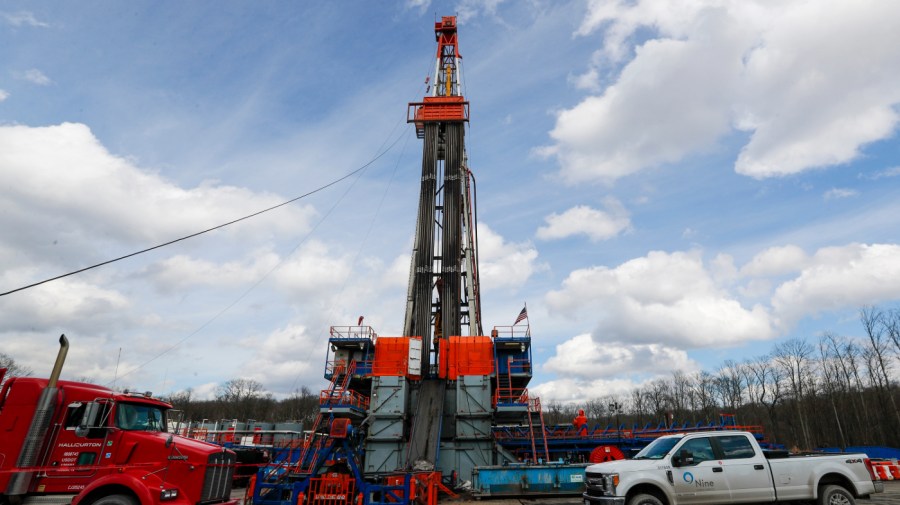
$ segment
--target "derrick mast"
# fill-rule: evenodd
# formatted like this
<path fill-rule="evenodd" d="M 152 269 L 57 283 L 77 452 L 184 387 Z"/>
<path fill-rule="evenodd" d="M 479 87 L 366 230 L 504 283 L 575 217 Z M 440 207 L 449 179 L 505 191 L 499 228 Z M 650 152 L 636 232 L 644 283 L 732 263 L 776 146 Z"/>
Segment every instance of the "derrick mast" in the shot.
<path fill-rule="evenodd" d="M 455 16 L 445 16 L 435 24 L 437 51 L 430 96 L 426 96 L 422 102 L 409 103 L 407 121 L 415 124 L 417 137 L 423 139 L 422 174 L 415 240 L 412 255 L 404 329 L 404 334 L 421 336 L 423 340 L 422 358 L 423 370 L 427 373 L 430 364 L 439 362 L 440 339 L 450 336 L 482 334 L 478 296 L 477 264 L 474 240 L 475 233 L 469 187 L 470 175 L 467 165 L 465 146 L 465 124 L 468 120 L 468 103 L 462 95 L 462 77 Z"/>

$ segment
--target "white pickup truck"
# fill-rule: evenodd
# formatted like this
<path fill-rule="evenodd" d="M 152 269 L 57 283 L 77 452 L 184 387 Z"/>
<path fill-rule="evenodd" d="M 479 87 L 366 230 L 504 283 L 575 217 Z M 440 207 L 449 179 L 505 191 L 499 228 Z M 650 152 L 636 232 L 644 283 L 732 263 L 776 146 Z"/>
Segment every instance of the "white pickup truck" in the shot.
<path fill-rule="evenodd" d="M 883 491 L 883 484 L 876 476 L 866 454 L 810 455 L 788 456 L 786 452 L 768 454 L 763 452 L 751 433 L 735 431 L 715 431 L 665 436 L 653 441 L 632 459 L 607 462 L 586 467 L 584 505 L 680 505 L 801 501 L 816 500 L 819 505 L 855 505 L 855 499 Z"/>

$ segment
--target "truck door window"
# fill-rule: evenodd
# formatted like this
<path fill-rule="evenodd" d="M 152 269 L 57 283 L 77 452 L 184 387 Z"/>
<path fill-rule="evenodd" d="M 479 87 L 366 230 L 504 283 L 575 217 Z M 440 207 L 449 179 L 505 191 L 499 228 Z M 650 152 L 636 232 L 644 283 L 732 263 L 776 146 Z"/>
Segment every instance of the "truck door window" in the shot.
<path fill-rule="evenodd" d="M 755 451 L 749 440 L 745 436 L 734 435 L 730 436 L 726 436 L 716 437 L 721 448 L 723 455 L 722 459 L 740 459 L 751 458 L 755 456 Z"/>
<path fill-rule="evenodd" d="M 715 459 L 714 452 L 709 437 L 705 437 L 701 438 L 697 438 L 686 441 L 680 448 L 679 451 L 687 451 L 693 454 L 693 463 L 695 464 Z"/>
<path fill-rule="evenodd" d="M 71 404 L 67 407 L 66 418 L 65 416 L 64 426 L 66 430 L 73 430 L 77 428 L 83 417 L 86 407 L 85 403 L 78 402 Z"/>
<path fill-rule="evenodd" d="M 116 410 L 115 421 L 117 427 L 124 430 L 137 431 L 149 431 L 166 432 L 166 427 L 164 412 L 160 408 L 150 405 L 126 403 L 119 403 Z"/>

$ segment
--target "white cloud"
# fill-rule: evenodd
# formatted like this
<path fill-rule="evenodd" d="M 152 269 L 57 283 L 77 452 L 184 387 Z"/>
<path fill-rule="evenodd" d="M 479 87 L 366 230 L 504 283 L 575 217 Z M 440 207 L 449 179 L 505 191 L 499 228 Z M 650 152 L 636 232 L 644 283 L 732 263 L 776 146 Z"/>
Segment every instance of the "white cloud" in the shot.
<path fill-rule="evenodd" d="M 564 403 L 584 404 L 588 400 L 614 395 L 624 396 L 628 395 L 637 387 L 642 385 L 629 379 L 598 379 L 589 381 L 579 380 L 568 377 L 565 377 L 544 382 L 529 388 L 530 392 L 545 401 L 558 401 Z"/>
<path fill-rule="evenodd" d="M 207 260 L 194 258 L 184 255 L 178 255 L 172 256 L 148 267 L 145 272 L 163 292 L 171 292 L 183 290 L 198 286 L 213 286 L 218 287 L 248 285 L 260 279 L 281 261 L 273 252 L 255 252 L 242 261 L 234 261 L 222 263 L 217 263 Z"/>
<path fill-rule="evenodd" d="M 782 324 L 788 324 L 802 317 L 818 314 L 824 311 L 850 308 L 900 299 L 900 245 L 890 244 L 852 244 L 845 246 L 823 248 L 817 251 L 797 277 L 778 286 L 772 298 L 772 306 L 776 314 L 784 320 Z"/>
<path fill-rule="evenodd" d="M 611 379 L 640 374 L 657 374 L 663 371 L 679 370 L 690 371 L 698 368 L 697 364 L 688 358 L 686 351 L 657 344 L 645 344 L 633 345 L 618 341 L 592 339 L 590 334 L 583 334 L 574 337 L 556 346 L 556 352 L 544 365 L 544 369 L 562 376 L 572 377 L 582 380 Z"/>
<path fill-rule="evenodd" d="M 34 84 L 45 86 L 51 84 L 52 81 L 44 74 L 40 70 L 36 69 L 30 69 L 17 75 L 18 78 L 28 81 Z"/>
<path fill-rule="evenodd" d="M 485 223 L 478 223 L 479 263 L 480 284 L 484 290 L 507 288 L 516 288 L 522 286 L 532 274 L 543 267 L 536 263 L 538 253 L 532 244 L 526 242 L 520 243 L 507 242 L 504 238 L 492 230 Z"/>
<path fill-rule="evenodd" d="M 237 371 L 242 376 L 257 380 L 264 384 L 267 389 L 275 389 L 289 393 L 303 385 L 321 383 L 323 345 L 303 325 L 291 324 L 262 337 L 256 336 L 245 339 L 242 343 L 247 356 L 244 365 Z"/>
<path fill-rule="evenodd" d="M 763 340 L 773 337 L 774 331 L 767 310 L 759 304 L 747 309 L 733 296 L 717 285 L 713 276 L 705 267 L 699 252 L 679 252 L 669 253 L 654 251 L 644 257 L 633 259 L 614 268 L 596 267 L 572 271 L 559 290 L 546 294 L 547 305 L 554 311 L 574 317 L 596 320 L 595 339 L 639 343 L 659 343 L 667 346 L 688 347 L 722 347 L 753 340 Z"/>
<path fill-rule="evenodd" d="M 238 287 L 250 287 L 279 261 L 273 234 L 291 241 L 307 230 L 315 209 L 295 204 L 178 245 L 9 295 L 0 306 L 0 342 L 22 342 L 16 356 L 36 370 L 47 358 L 37 352 L 49 336 L 65 332 L 73 340 L 71 374 L 107 382 L 113 379 L 116 362 L 115 352 L 91 357 L 91 350 L 124 347 L 119 375 L 134 370 L 118 384 L 140 385 L 166 369 L 159 366 L 136 368 L 148 359 L 166 351 L 166 362 L 185 364 L 188 359 L 200 376 L 178 372 L 184 381 L 210 382 L 208 371 L 237 359 L 217 338 L 206 335 L 202 353 L 186 340 L 210 322 L 209 316 L 239 294 Z M 186 235 L 282 202 L 286 197 L 208 182 L 188 189 L 107 151 L 85 125 L 66 123 L 49 127 L 0 126 L 0 206 L 3 210 L 3 232 L 0 236 L 0 290 L 4 291 Z M 241 308 L 250 312 L 274 308 L 281 311 L 323 296 L 315 290 L 346 278 L 347 258 L 310 241 L 284 263 L 280 275 L 269 282 L 295 296 L 287 304 L 271 298 Z M 226 333 L 248 334 L 265 321 L 229 321 Z M 304 318 L 319 324 L 318 314 L 304 314 Z M 159 390 L 158 385 L 146 384 L 147 389 Z M 166 297 L 152 291 L 161 288 Z"/>
<path fill-rule="evenodd" d="M 790 273 L 797 272 L 806 265 L 809 259 L 805 252 L 799 247 L 795 245 L 786 245 L 767 248 L 754 256 L 748 263 L 741 268 L 741 274 L 745 276 L 756 277 L 778 276 Z"/>
<path fill-rule="evenodd" d="M 10 96 L 9 93 L 4 90 L 0 89 L 0 102 L 4 101 Z"/>
<path fill-rule="evenodd" d="M 592 68 L 583 74 L 569 77 L 569 82 L 578 89 L 582 89 L 594 92 L 600 91 L 601 89 L 598 70 L 596 68 Z"/>
<path fill-rule="evenodd" d="M 833 188 L 823 193 L 823 198 L 826 200 L 837 199 L 841 199 L 853 197 L 858 196 L 859 192 L 856 190 L 844 188 Z"/>
<path fill-rule="evenodd" d="M 35 27 L 49 27 L 49 24 L 40 21 L 36 19 L 32 12 L 21 11 L 20 12 L 10 13 L 0 13 L 0 16 L 9 24 L 13 26 L 21 26 L 25 25 Z"/>
<path fill-rule="evenodd" d="M 900 176 L 900 166 L 894 166 L 874 173 L 865 175 L 861 174 L 860 177 L 861 178 L 872 180 L 878 180 L 883 178 L 887 178 Z"/>
<path fill-rule="evenodd" d="M 425 13 L 430 6 L 432 0 L 406 0 L 405 5 L 405 9 L 416 10 L 421 14 Z"/>
<path fill-rule="evenodd" d="M 556 378 L 530 387 L 531 393 L 539 396 L 545 401 L 550 400 L 568 403 L 583 403 L 588 400 L 613 396 L 626 396 L 653 378 L 662 376 L 669 377 L 675 371 L 690 373 L 700 369 L 700 365 L 689 358 L 686 351 L 657 344 L 632 344 L 607 340 L 599 341 L 586 333 L 574 337 L 556 346 L 555 353 L 546 363 L 542 369 L 556 374 Z"/>
<path fill-rule="evenodd" d="M 460 24 L 464 24 L 479 16 L 484 16 L 497 19 L 497 9 L 505 0 L 461 0 L 457 5 L 456 10 L 458 19 Z"/>
<path fill-rule="evenodd" d="M 31 251 L 30 262 L 43 255 L 53 255 L 84 267 L 85 252 L 97 250 L 101 243 L 118 242 L 148 246 L 202 230 L 282 202 L 284 197 L 272 194 L 258 193 L 242 188 L 205 183 L 191 189 L 184 189 L 165 179 L 107 151 L 84 124 L 64 123 L 49 127 L 0 126 L 0 184 L 7 189 L 0 195 L 0 202 L 6 209 L 4 233 L 0 244 Z M 277 231 L 294 233 L 307 229 L 314 212 L 311 207 L 290 206 L 227 228 L 218 233 L 239 234 L 244 241 Z M 64 254 L 79 251 L 77 256 Z"/>
<path fill-rule="evenodd" d="M 857 157 L 863 145 L 892 136 L 898 122 L 900 66 L 894 64 L 900 54 L 900 34 L 892 21 L 900 16 L 900 3 L 838 1 L 826 3 L 801 1 L 770 3 L 738 0 L 681 2 L 676 4 L 662 0 L 640 0 L 636 2 L 594 0 L 577 34 L 586 36 L 602 28 L 604 40 L 602 52 L 608 61 L 626 62 L 617 80 L 597 96 L 589 96 L 572 108 L 560 112 L 551 135 L 554 143 L 538 152 L 557 157 L 563 178 L 570 183 L 593 180 L 608 182 L 646 168 L 674 162 L 692 154 L 713 148 L 718 140 L 737 128 L 751 133 L 750 139 L 734 162 L 736 172 L 757 178 L 787 175 L 814 168 L 844 163 Z M 634 47 L 635 33 L 648 28 L 652 37 Z"/>
<path fill-rule="evenodd" d="M 614 198 L 610 197 L 604 200 L 605 210 L 597 210 L 584 205 L 571 208 L 561 214 L 554 213 L 546 217 L 547 226 L 540 227 L 536 234 L 537 238 L 545 240 L 551 240 L 564 238 L 575 235 L 585 235 L 593 242 L 609 239 L 629 229 L 631 225 L 627 211 L 621 203 Z"/>

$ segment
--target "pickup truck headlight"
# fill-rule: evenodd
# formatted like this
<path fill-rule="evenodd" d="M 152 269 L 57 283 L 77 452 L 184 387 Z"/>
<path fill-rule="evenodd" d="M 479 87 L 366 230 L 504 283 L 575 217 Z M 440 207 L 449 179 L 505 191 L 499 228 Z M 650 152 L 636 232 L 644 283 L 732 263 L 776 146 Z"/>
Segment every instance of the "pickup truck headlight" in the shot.
<path fill-rule="evenodd" d="M 178 497 L 178 489 L 163 489 L 160 493 L 160 501 L 172 500 Z"/>
<path fill-rule="evenodd" d="M 605 484 L 605 488 L 606 492 L 610 495 L 616 495 L 616 488 L 619 483 L 619 474 L 608 474 L 604 476 Z"/>

